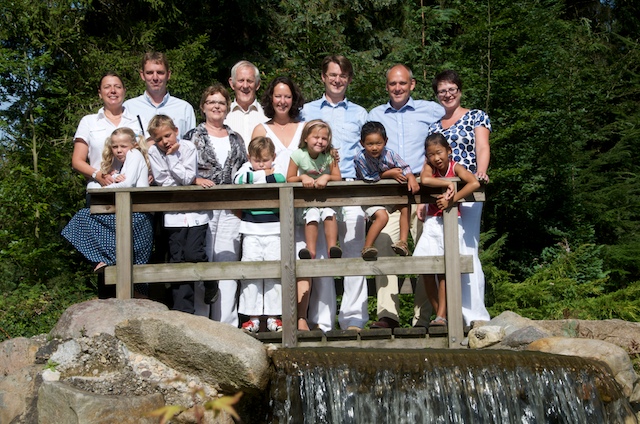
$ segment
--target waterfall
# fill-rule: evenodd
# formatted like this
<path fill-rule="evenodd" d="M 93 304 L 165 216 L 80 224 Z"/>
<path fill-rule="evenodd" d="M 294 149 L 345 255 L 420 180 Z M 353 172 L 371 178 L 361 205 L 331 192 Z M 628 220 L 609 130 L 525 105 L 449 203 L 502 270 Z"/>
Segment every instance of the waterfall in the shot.
<path fill-rule="evenodd" d="M 633 410 L 604 365 L 581 358 L 532 352 L 435 350 L 359 349 L 296 349 L 279 349 L 272 356 L 275 369 L 270 391 L 270 411 L 266 421 L 272 423 L 392 424 L 409 423 L 494 423 L 499 424 L 572 423 L 637 423 Z"/>

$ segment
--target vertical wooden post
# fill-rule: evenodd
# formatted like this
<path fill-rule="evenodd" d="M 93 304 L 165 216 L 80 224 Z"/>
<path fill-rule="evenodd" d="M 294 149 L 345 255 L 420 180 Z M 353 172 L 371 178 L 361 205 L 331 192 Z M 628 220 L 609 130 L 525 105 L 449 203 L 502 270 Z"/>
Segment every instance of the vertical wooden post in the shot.
<path fill-rule="evenodd" d="M 133 286 L 132 282 L 133 278 L 133 251 L 132 246 L 133 242 L 132 233 L 132 209 L 131 192 L 117 192 L 115 196 L 116 215 L 115 213 L 116 230 L 116 299 L 130 299 L 132 296 Z"/>
<path fill-rule="evenodd" d="M 282 298 L 282 314 L 283 324 L 282 347 L 295 347 L 297 344 L 297 298 L 296 275 L 296 254 L 294 208 L 293 203 L 294 199 L 292 187 L 281 187 L 279 190 L 281 241 L 281 272 Z"/>
<path fill-rule="evenodd" d="M 446 290 L 448 325 L 449 348 L 460 348 L 464 335 L 462 311 L 461 298 L 461 282 L 460 259 L 458 225 L 458 204 L 443 212 L 444 234 L 445 268 Z M 457 192 L 457 182 L 456 187 Z"/>

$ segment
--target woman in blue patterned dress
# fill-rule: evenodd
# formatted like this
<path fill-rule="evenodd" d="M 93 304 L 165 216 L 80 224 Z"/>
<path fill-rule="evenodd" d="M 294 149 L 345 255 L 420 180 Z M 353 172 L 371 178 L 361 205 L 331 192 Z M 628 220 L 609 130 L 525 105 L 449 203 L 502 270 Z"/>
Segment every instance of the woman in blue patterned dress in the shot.
<path fill-rule="evenodd" d="M 469 109 L 461 107 L 462 87 L 462 82 L 456 71 L 447 70 L 437 74 L 432 83 L 432 87 L 439 102 L 445 109 L 445 115 L 438 121 L 430 126 L 428 135 L 436 132 L 444 134 L 452 149 L 452 160 L 462 165 L 480 180 L 488 183 L 489 179 L 487 173 L 490 157 L 489 135 L 492 129 L 488 115 L 484 111 L 477 109 Z M 474 272 L 470 274 L 462 274 L 462 310 L 465 323 L 469 324 L 473 321 L 490 319 L 484 303 L 485 280 L 478 254 L 481 217 L 482 213 L 482 202 L 463 202 L 460 206 L 461 222 L 464 234 L 463 243 L 465 250 L 462 254 L 471 254 L 473 258 L 473 264 Z"/>
<path fill-rule="evenodd" d="M 101 77 L 97 92 L 104 105 L 97 113 L 83 117 L 74 136 L 74 147 L 72 157 L 72 168 L 86 178 L 88 188 L 97 188 L 106 187 L 116 182 L 112 173 L 102 172 L 101 167 L 105 143 L 115 130 L 122 128 L 129 128 L 137 138 L 144 136 L 145 123 L 123 107 L 126 91 L 121 78 L 116 73 L 108 72 Z M 87 207 L 80 210 L 62 231 L 62 235 L 68 240 L 90 261 L 96 264 L 95 271 L 101 270 L 105 265 L 115 265 L 115 214 L 95 215 L 89 214 L 90 197 L 87 193 L 86 201 Z M 133 259 L 135 264 L 147 264 L 152 248 L 153 235 L 151 214 L 135 213 L 133 217 Z M 125 181 L 117 186 L 135 186 L 137 178 L 132 175 L 127 175 Z M 143 285 L 136 285 L 136 289 L 144 290 Z"/>

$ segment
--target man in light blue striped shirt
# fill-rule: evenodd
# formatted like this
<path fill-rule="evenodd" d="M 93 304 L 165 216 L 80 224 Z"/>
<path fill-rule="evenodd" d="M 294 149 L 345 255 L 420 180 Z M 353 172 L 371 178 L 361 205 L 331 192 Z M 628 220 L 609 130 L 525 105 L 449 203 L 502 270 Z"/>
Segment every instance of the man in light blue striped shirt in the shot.
<path fill-rule="evenodd" d="M 346 57 L 338 55 L 329 55 L 323 60 L 321 77 L 326 91 L 321 98 L 306 104 L 302 111 L 302 120 L 322 119 L 330 125 L 332 132 L 332 144 L 338 150 L 340 158 L 339 165 L 343 179 L 352 180 L 356 177 L 354 162 L 355 155 L 362 149 L 360 142 L 360 129 L 367 120 L 367 111 L 362 107 L 346 99 L 346 91 L 353 78 L 353 68 L 351 63 Z M 344 280 L 344 291 L 338 318 L 341 329 L 361 330 L 368 320 L 367 303 L 367 288 L 365 276 L 346 276 Z M 343 251 L 343 258 L 359 258 L 364 245 L 365 223 L 364 212 L 360 206 L 342 207 L 342 219 L 339 223 L 340 245 Z M 335 314 L 335 292 L 333 283 L 327 284 L 315 284 L 311 296 L 309 311 L 309 318 L 312 323 L 315 319 L 331 327 Z M 321 311 L 314 312 L 313 308 L 321 304 L 334 306 Z"/>

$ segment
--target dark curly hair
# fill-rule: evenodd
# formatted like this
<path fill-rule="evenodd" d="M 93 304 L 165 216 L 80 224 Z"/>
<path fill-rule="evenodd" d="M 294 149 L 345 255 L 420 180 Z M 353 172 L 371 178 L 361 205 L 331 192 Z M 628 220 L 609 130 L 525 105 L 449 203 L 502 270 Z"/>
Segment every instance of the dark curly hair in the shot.
<path fill-rule="evenodd" d="M 271 119 L 275 116 L 275 109 L 274 111 L 272 100 L 275 87 L 279 84 L 284 84 L 288 86 L 292 93 L 292 106 L 288 113 L 289 117 L 295 120 L 299 118 L 300 112 L 305 102 L 302 94 L 298 86 L 287 76 L 280 76 L 275 78 L 271 81 L 262 97 L 261 102 L 266 118 L 267 117 Z"/>

